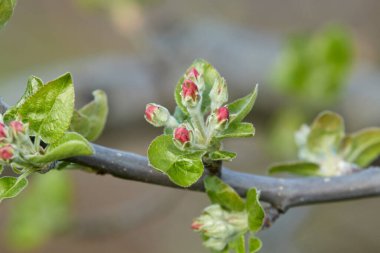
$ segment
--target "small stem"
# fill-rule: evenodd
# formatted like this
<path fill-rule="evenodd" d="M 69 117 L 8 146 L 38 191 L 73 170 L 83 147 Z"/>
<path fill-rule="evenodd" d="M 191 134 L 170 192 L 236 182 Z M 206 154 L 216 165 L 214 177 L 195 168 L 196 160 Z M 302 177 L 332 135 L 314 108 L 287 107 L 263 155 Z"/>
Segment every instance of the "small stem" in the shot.
<path fill-rule="evenodd" d="M 207 140 L 207 135 L 205 129 L 205 125 L 202 113 L 201 112 L 201 100 L 200 103 L 194 108 L 188 108 L 188 110 L 190 114 L 190 120 L 194 127 L 198 129 L 201 135 L 202 140 L 203 142 Z"/>
<path fill-rule="evenodd" d="M 166 127 L 172 128 L 176 128 L 178 125 L 178 123 L 176 119 L 172 116 L 170 116 L 170 117 L 166 124 Z"/>
<path fill-rule="evenodd" d="M 17 178 L 16 183 L 16 184 L 22 180 L 22 179 L 27 178 L 31 173 L 32 175 L 32 170 L 30 169 L 26 169 L 26 172 L 22 174 Z"/>
<path fill-rule="evenodd" d="M 214 161 L 210 159 L 206 156 L 203 159 L 203 163 L 205 168 L 209 171 L 211 175 L 214 175 L 220 177 L 221 175 L 222 161 Z"/>
<path fill-rule="evenodd" d="M 41 140 L 39 136 L 37 135 L 35 136 L 34 145 L 35 151 L 39 152 L 40 148 L 40 142 Z"/>

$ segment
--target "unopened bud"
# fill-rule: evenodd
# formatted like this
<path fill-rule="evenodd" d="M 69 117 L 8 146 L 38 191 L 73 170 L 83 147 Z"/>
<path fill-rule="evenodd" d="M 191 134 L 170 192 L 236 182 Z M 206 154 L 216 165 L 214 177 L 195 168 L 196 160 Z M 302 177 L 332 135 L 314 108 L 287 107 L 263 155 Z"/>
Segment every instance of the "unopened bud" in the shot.
<path fill-rule="evenodd" d="M 175 142 L 179 144 L 181 146 L 179 147 L 184 147 L 186 145 L 191 142 L 192 138 L 192 132 L 189 130 L 183 125 L 178 127 L 174 130 L 173 136 L 175 141 Z"/>
<path fill-rule="evenodd" d="M 186 76 L 188 77 L 186 78 L 195 78 L 193 79 L 197 80 L 200 74 L 199 73 L 195 67 L 191 67 L 188 71 Z"/>
<path fill-rule="evenodd" d="M 216 112 L 217 120 L 219 124 L 222 124 L 228 121 L 229 119 L 229 109 L 226 107 L 222 107 L 218 108 Z"/>
<path fill-rule="evenodd" d="M 228 92 L 226 83 L 224 79 L 225 78 L 218 79 L 220 78 L 216 79 L 212 88 L 209 94 L 211 101 L 211 109 L 213 110 L 221 106 L 228 101 Z"/>
<path fill-rule="evenodd" d="M 195 106 L 199 100 L 199 92 L 198 87 L 193 81 L 189 79 L 185 79 L 182 85 L 182 90 L 181 94 L 183 102 L 191 106 Z"/>
<path fill-rule="evenodd" d="M 1 140 L 7 137 L 7 132 L 4 124 L 2 123 L 0 123 L 0 140 Z"/>
<path fill-rule="evenodd" d="M 209 116 L 207 119 L 207 120 L 206 124 L 209 129 L 215 129 L 220 130 L 225 129 L 229 120 L 229 109 L 225 106 L 217 109 L 211 114 Z"/>
<path fill-rule="evenodd" d="M 19 133 L 24 132 L 24 126 L 22 122 L 18 121 L 13 121 L 9 123 L 10 127 L 12 128 L 15 133 Z"/>
<path fill-rule="evenodd" d="M 151 103 L 149 104 L 147 104 L 145 112 L 145 118 L 148 122 L 157 127 L 165 126 L 165 125 L 168 121 L 170 117 L 170 114 L 168 110 L 164 107 L 160 105 Z"/>
<path fill-rule="evenodd" d="M 7 145 L 0 148 L 0 159 L 4 160 L 8 160 L 12 159 L 13 155 L 13 147 L 12 149 L 11 145 Z"/>
<path fill-rule="evenodd" d="M 244 233 L 248 230 L 248 217 L 246 212 L 229 212 L 225 210 L 219 205 L 211 205 L 205 209 L 201 216 L 194 220 L 192 224 L 192 230 L 199 232 L 204 236 L 208 238 L 204 243 L 205 246 L 211 249 L 216 250 L 221 250 L 237 235 Z"/>

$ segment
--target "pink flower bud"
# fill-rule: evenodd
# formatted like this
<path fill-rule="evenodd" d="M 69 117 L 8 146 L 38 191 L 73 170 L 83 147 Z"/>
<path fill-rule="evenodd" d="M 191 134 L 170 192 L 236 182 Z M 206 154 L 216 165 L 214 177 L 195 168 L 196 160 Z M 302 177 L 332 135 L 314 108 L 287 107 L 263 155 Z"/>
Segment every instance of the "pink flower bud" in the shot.
<path fill-rule="evenodd" d="M 18 121 L 13 121 L 9 123 L 10 127 L 12 128 L 15 133 L 19 133 L 24 131 L 24 126 L 22 122 Z"/>
<path fill-rule="evenodd" d="M 203 225 L 201 224 L 197 221 L 193 221 L 193 223 L 191 225 L 191 229 L 197 231 L 199 231 Z"/>
<path fill-rule="evenodd" d="M 145 116 L 148 121 L 152 121 L 153 117 L 154 114 L 157 109 L 158 111 L 158 106 L 152 104 L 148 104 L 146 107 L 145 114 Z"/>
<path fill-rule="evenodd" d="M 0 148 L 0 159 L 4 160 L 8 160 L 12 158 L 13 156 L 13 147 L 12 149 L 11 145 L 7 145 Z"/>
<path fill-rule="evenodd" d="M 6 126 L 2 123 L 0 123 L 0 140 L 7 137 L 7 133 L 5 127 Z"/>
<path fill-rule="evenodd" d="M 188 78 L 195 77 L 193 78 L 198 79 L 199 75 L 199 73 L 195 67 L 192 67 L 188 72 L 187 74 Z"/>
<path fill-rule="evenodd" d="M 229 112 L 228 108 L 224 106 L 225 107 L 222 107 L 218 108 L 216 113 L 217 117 L 217 119 L 218 123 L 223 123 L 229 120 Z"/>
<path fill-rule="evenodd" d="M 182 87 L 182 97 L 183 97 L 185 101 L 187 101 L 191 100 L 192 102 L 196 102 L 198 98 L 198 88 L 196 84 L 191 80 L 189 79 L 187 79 L 183 82 Z"/>
<path fill-rule="evenodd" d="M 181 126 L 181 127 L 176 128 L 174 132 L 174 139 L 178 141 L 183 145 L 189 142 L 190 142 L 191 137 L 190 135 L 190 131 L 185 127 Z"/>
<path fill-rule="evenodd" d="M 149 104 L 147 104 L 145 112 L 145 118 L 148 122 L 157 127 L 165 126 L 170 118 L 170 114 L 168 110 L 164 107 L 160 105 L 151 103 Z"/>

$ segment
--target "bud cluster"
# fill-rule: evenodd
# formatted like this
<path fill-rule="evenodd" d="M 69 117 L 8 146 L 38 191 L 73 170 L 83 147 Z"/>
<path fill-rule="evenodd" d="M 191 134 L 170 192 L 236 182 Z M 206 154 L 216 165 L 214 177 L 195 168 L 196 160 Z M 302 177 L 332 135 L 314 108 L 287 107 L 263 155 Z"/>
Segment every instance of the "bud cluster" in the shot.
<path fill-rule="evenodd" d="M 233 240 L 238 236 L 248 231 L 248 217 L 246 212 L 229 212 L 225 210 L 219 205 L 215 204 L 208 207 L 203 211 L 202 215 L 194 220 L 191 226 L 192 229 L 202 234 L 206 238 L 208 239 L 204 241 L 204 246 L 213 250 L 220 251 L 224 249 L 227 245 L 227 244 Z"/>
<path fill-rule="evenodd" d="M 11 167 L 23 167 L 17 165 L 21 163 L 24 164 L 28 162 L 23 159 L 28 155 L 33 154 L 39 151 L 35 147 L 29 136 L 28 125 L 23 123 L 19 120 L 15 120 L 8 123 L 4 123 L 3 119 L 0 113 L 0 165 L 15 165 Z"/>
<path fill-rule="evenodd" d="M 174 117 L 170 115 L 169 111 L 164 107 L 160 105 L 151 103 L 146 106 L 145 114 L 145 118 L 148 122 L 157 127 L 173 128 L 173 138 L 176 145 L 181 149 L 189 147 L 198 148 L 207 148 L 213 138 L 217 132 L 225 129 L 229 120 L 229 109 L 224 105 L 228 99 L 227 87 L 224 78 L 218 78 L 217 77 L 208 95 L 210 102 L 210 108 L 211 112 L 205 121 L 205 116 L 202 110 L 202 104 L 205 88 L 205 81 L 203 77 L 203 72 L 195 67 L 191 67 L 184 76 L 182 81 L 180 94 L 182 103 L 189 114 L 189 118 L 180 125 Z"/>
<path fill-rule="evenodd" d="M 298 156 L 300 160 L 312 162 L 318 164 L 320 168 L 319 170 L 319 174 L 326 177 L 335 176 L 339 176 L 348 174 L 352 173 L 356 168 L 357 170 L 357 165 L 345 161 L 343 157 L 338 153 L 334 152 L 318 153 L 311 152 L 308 147 L 307 142 L 309 136 L 311 131 L 310 127 L 306 125 L 302 125 L 300 129 L 296 132 L 295 136 L 295 140 L 298 147 Z"/>

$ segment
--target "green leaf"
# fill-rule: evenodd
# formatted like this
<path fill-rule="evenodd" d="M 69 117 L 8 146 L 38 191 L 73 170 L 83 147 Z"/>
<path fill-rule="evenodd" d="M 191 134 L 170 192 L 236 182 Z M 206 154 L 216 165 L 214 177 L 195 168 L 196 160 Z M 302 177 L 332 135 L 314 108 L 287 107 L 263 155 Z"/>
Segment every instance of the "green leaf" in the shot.
<path fill-rule="evenodd" d="M 258 85 L 256 85 L 254 89 L 251 93 L 246 96 L 235 101 L 227 105 L 228 108 L 230 113 L 230 119 L 229 124 L 233 124 L 235 122 L 239 122 L 241 121 L 249 114 L 252 109 L 256 99 L 258 90 Z"/>
<path fill-rule="evenodd" d="M 55 234 L 62 233 L 70 224 L 70 206 L 72 198 L 72 185 L 68 173 L 60 172 L 54 170 L 42 175 L 36 174 L 31 181 L 31 185 L 25 193 L 14 201 L 10 207 L 10 216 L 8 220 L 6 229 L 5 229 L 8 247 L 16 251 L 25 251 L 36 250 L 45 243 Z"/>
<path fill-rule="evenodd" d="M 6 23 L 11 17 L 13 13 L 15 7 L 16 1 L 14 0 L 0 0 L 0 29 L 3 25 L 7 24 Z"/>
<path fill-rule="evenodd" d="M 12 198 L 16 196 L 27 186 L 28 182 L 26 178 L 22 178 L 20 179 L 13 177 L 3 177 L 1 178 L 0 179 L 0 202 L 4 199 L 8 198 Z"/>
<path fill-rule="evenodd" d="M 4 166 L 0 164 L 0 175 L 1 175 L 4 169 Z"/>
<path fill-rule="evenodd" d="M 29 122 L 29 126 L 33 133 L 40 135 L 43 140 L 47 143 L 51 143 L 59 139 L 68 128 L 70 124 L 74 108 L 74 89 L 72 79 L 70 74 L 65 74 L 57 79 L 48 83 L 42 87 L 33 95 L 28 99 L 25 102 L 19 109 L 19 113 L 22 117 L 23 121 Z"/>
<path fill-rule="evenodd" d="M 346 161 L 356 164 L 361 167 L 366 167 L 372 163 L 380 154 L 380 128 L 368 128 L 370 129 L 365 129 L 355 133 L 349 136 L 345 139 L 346 143 L 348 142 L 347 152 L 344 157 Z"/>
<path fill-rule="evenodd" d="M 292 101 L 297 101 L 297 104 L 302 104 L 319 108 L 335 102 L 338 97 L 342 95 L 341 91 L 347 84 L 346 80 L 352 63 L 354 50 L 352 38 L 348 32 L 343 28 L 335 25 L 329 25 L 311 36 L 300 35 L 291 37 L 282 51 L 275 65 L 271 74 L 272 82 L 268 83 L 275 85 L 275 88 L 283 93 L 287 94 Z"/>
<path fill-rule="evenodd" d="M 108 113 L 108 107 L 107 96 L 105 92 L 101 90 L 96 90 L 93 92 L 94 100 L 89 103 L 74 113 L 71 123 L 71 130 L 79 133 L 83 136 L 90 141 L 96 140 L 101 134 L 105 126 Z"/>
<path fill-rule="evenodd" d="M 252 188 L 248 190 L 247 194 L 246 205 L 246 209 L 248 213 L 248 224 L 250 231 L 255 233 L 259 231 L 261 228 L 263 224 L 265 216 L 265 213 L 259 201 L 259 192 L 255 189 L 257 188 Z"/>
<path fill-rule="evenodd" d="M 228 125 L 227 129 L 226 129 L 217 135 L 216 138 L 221 139 L 227 138 L 246 137 L 250 137 L 254 136 L 255 132 L 255 128 L 254 127 L 251 123 L 243 122 L 236 122 L 236 123 L 229 125 Z"/>
<path fill-rule="evenodd" d="M 33 76 L 29 77 L 26 89 L 23 95 L 16 105 L 8 109 L 4 115 L 4 120 L 7 122 L 16 119 L 19 108 L 24 104 L 26 100 L 27 100 L 39 90 L 44 85 L 42 81 L 42 80 L 37 77 Z"/>
<path fill-rule="evenodd" d="M 310 128 L 310 132 L 308 136 L 307 142 L 307 146 L 310 151 L 318 154 L 322 153 L 322 154 L 326 153 L 337 152 L 342 139 L 344 136 L 344 123 L 342 117 L 337 114 L 332 112 L 326 111 L 319 114 L 312 124 Z"/>
<path fill-rule="evenodd" d="M 249 244 L 249 251 L 250 253 L 254 253 L 259 252 L 262 247 L 262 243 L 260 239 L 256 237 L 252 237 L 251 239 L 250 237 Z"/>
<path fill-rule="evenodd" d="M 202 161 L 202 157 L 205 153 L 205 151 L 191 151 L 181 150 L 173 143 L 172 136 L 168 135 L 161 135 L 154 139 L 148 149 L 148 157 L 150 166 L 168 175 L 171 181 L 180 186 L 184 187 L 188 187 L 193 184 L 202 176 L 204 169 Z"/>
<path fill-rule="evenodd" d="M 88 155 L 93 154 L 93 150 L 89 142 L 82 136 L 76 133 L 72 132 L 66 132 L 61 138 L 47 147 L 46 152 L 42 155 L 36 155 L 28 157 L 28 160 L 34 163 L 42 164 L 60 160 L 75 156 Z"/>
<path fill-rule="evenodd" d="M 220 160 L 225 161 L 232 161 L 232 159 L 236 158 L 236 153 L 225 151 L 217 150 L 219 151 L 214 151 L 209 154 L 209 158 L 212 160 L 216 161 Z"/>
<path fill-rule="evenodd" d="M 245 244 L 245 240 L 244 235 L 241 235 L 239 236 L 231 242 L 229 244 L 229 248 L 235 250 L 235 253 L 246 253 Z"/>
<path fill-rule="evenodd" d="M 319 165 L 311 162 L 296 161 L 296 162 L 281 163 L 277 164 L 274 165 L 269 168 L 269 172 L 270 174 L 283 173 L 289 173 L 297 175 L 306 176 L 315 176 L 319 174 Z"/>
<path fill-rule="evenodd" d="M 206 61 L 202 59 L 196 59 L 188 69 L 186 72 L 193 67 L 197 68 L 201 73 L 203 70 L 203 76 L 205 84 L 205 89 L 203 93 L 202 104 L 201 109 L 203 114 L 207 114 L 210 110 L 210 103 L 211 103 L 209 95 L 211 89 L 216 79 L 222 79 L 221 75 L 218 72 L 211 64 Z M 175 100 L 180 109 L 182 110 L 185 115 L 188 115 L 187 109 L 182 103 L 181 95 L 180 94 L 182 90 L 182 84 L 184 80 L 184 75 L 179 80 L 176 86 L 175 93 Z"/>
<path fill-rule="evenodd" d="M 245 206 L 244 202 L 240 196 L 236 192 L 236 191 L 227 184 L 222 181 L 222 180 L 215 176 L 207 176 L 204 180 L 205 189 L 212 203 L 215 203 L 220 205 L 224 208 L 229 211 L 237 211 L 239 212 L 244 210 Z"/>

